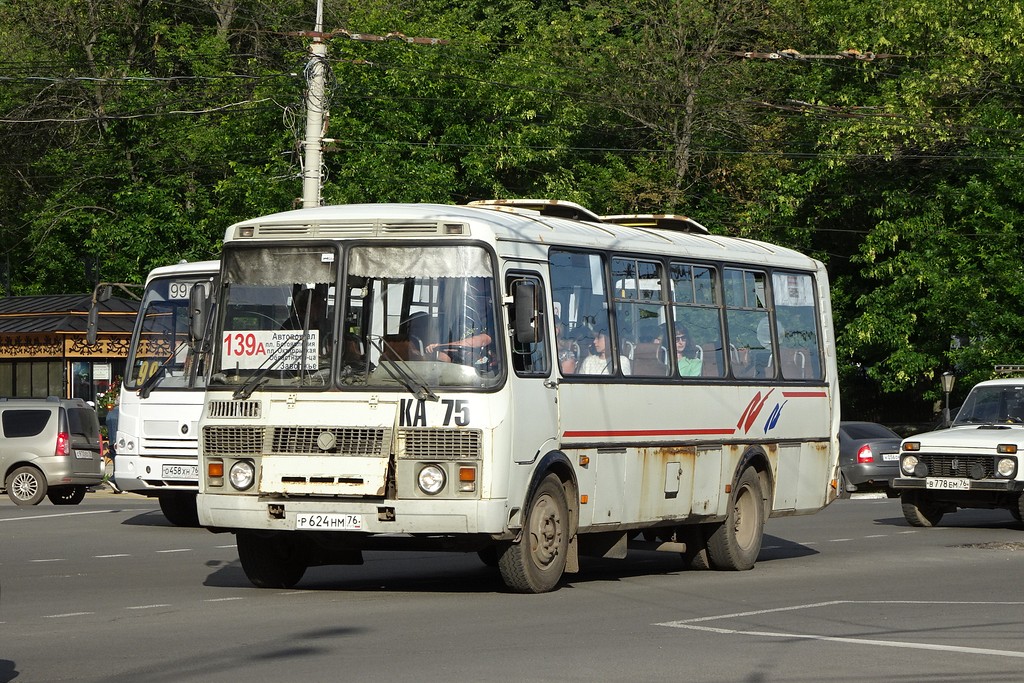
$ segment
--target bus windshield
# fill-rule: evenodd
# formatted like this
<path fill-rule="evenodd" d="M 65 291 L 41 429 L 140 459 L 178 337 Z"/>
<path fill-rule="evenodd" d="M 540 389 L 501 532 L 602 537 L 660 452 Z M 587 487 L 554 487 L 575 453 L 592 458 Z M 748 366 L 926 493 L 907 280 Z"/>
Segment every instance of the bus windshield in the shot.
<path fill-rule="evenodd" d="M 244 398 L 257 389 L 304 387 L 324 389 L 337 382 L 343 387 L 392 389 L 430 398 L 435 387 L 485 388 L 494 385 L 502 375 L 495 324 L 494 285 L 490 257 L 481 247 L 455 246 L 428 249 L 405 246 L 358 246 L 347 251 L 346 281 L 337 290 L 340 256 L 334 245 L 294 247 L 283 246 L 225 249 L 222 315 L 211 384 L 236 386 L 236 397 Z"/>
<path fill-rule="evenodd" d="M 189 337 L 189 302 L 192 289 L 198 284 L 207 288 L 208 293 L 211 286 L 211 276 L 198 276 L 193 274 L 154 279 L 148 283 L 143 297 L 128 357 L 128 375 L 125 380 L 125 386 L 130 389 L 139 389 L 145 386 L 147 390 L 204 388 L 203 370 L 196 361 L 199 356 Z"/>

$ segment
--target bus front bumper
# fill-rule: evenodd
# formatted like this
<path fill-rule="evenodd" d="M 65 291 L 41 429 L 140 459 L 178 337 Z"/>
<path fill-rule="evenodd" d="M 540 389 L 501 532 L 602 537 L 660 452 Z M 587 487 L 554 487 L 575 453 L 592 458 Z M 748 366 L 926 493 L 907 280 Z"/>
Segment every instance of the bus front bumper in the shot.
<path fill-rule="evenodd" d="M 311 516 L 328 521 L 345 519 L 345 528 L 326 526 L 322 530 L 343 533 L 347 531 L 366 534 L 506 534 L 509 515 L 507 501 L 503 499 L 489 500 L 337 500 L 257 497 L 248 495 L 200 493 L 198 497 L 199 520 L 203 526 L 221 530 L 250 529 L 282 531 L 301 530 L 316 530 L 306 526 L 299 526 L 299 517 L 304 517 L 307 525 Z M 352 528 L 353 520 L 357 520 L 358 528 Z"/>

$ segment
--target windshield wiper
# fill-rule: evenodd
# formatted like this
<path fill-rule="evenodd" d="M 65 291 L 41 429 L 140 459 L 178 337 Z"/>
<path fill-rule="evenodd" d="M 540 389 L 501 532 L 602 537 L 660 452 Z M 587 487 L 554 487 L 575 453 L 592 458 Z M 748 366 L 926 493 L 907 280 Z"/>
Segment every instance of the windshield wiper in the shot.
<path fill-rule="evenodd" d="M 171 361 L 175 359 L 180 351 L 188 345 L 188 342 L 182 342 L 178 347 L 174 349 L 170 355 L 166 358 L 160 364 L 139 388 L 138 393 L 139 397 L 143 399 L 148 398 L 151 392 L 168 367 Z"/>
<path fill-rule="evenodd" d="M 232 399 L 248 399 L 254 391 L 266 381 L 266 375 L 280 364 L 282 360 L 288 356 L 300 343 L 304 339 L 304 335 L 295 338 L 287 347 L 280 347 L 280 353 L 276 357 L 271 356 L 265 361 L 266 367 L 262 364 L 244 384 L 233 392 Z"/>
<path fill-rule="evenodd" d="M 376 339 L 368 336 L 368 341 L 382 354 L 380 365 L 391 377 L 401 384 L 415 397 L 420 400 L 440 401 L 440 397 L 432 391 L 426 383 L 416 375 L 412 369 L 404 366 L 404 361 L 399 360 L 396 350 L 382 337 Z M 390 350 L 394 358 L 389 364 L 383 357 L 385 353 L 384 347 Z"/>

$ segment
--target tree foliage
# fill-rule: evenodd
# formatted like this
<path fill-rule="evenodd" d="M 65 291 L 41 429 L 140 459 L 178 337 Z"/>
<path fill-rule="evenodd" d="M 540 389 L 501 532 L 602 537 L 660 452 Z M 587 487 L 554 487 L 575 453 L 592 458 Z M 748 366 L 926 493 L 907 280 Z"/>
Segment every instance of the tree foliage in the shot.
<path fill-rule="evenodd" d="M 484 197 L 547 196 L 577 201 L 601 213 L 673 211 L 690 215 L 718 232 L 764 239 L 803 250 L 827 262 L 831 274 L 847 416 L 893 421 L 925 417 L 942 371 L 955 368 L 961 389 L 990 374 L 993 363 L 1022 363 L 1022 205 L 1024 182 L 1020 96 L 1024 88 L 1024 12 L 1013 2 L 778 0 L 574 0 L 326 1 L 324 11 L 329 70 L 322 195 L 325 202 L 427 201 L 462 202 Z M 85 291 L 98 279 L 139 282 L 151 267 L 179 260 L 217 257 L 224 228 L 235 220 L 296 207 L 301 191 L 307 62 L 316 3 L 305 0 L 205 0 L 194 3 L 162 3 L 151 0 L 0 2 L 0 126 L 5 152 L 0 179 L 0 267 L 13 294 Z"/>

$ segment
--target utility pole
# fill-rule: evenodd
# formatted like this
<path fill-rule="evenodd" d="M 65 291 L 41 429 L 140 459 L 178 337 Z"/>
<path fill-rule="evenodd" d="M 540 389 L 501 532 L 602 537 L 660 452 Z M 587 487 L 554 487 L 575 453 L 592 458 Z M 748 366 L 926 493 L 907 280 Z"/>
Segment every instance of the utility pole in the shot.
<path fill-rule="evenodd" d="M 327 58 L 327 47 L 322 35 L 323 9 L 322 0 L 318 0 L 315 29 L 310 49 L 311 55 L 306 71 L 308 82 L 306 100 L 307 114 L 305 138 L 303 142 L 304 155 L 303 174 L 303 208 L 320 206 L 321 196 L 321 174 L 322 142 L 326 112 L 326 98 L 325 93 Z"/>
<path fill-rule="evenodd" d="M 352 32 L 344 29 L 337 29 L 327 34 L 323 34 L 323 0 L 317 0 L 317 9 L 315 29 L 311 35 L 310 58 L 305 71 L 307 81 L 306 108 L 307 112 L 305 136 L 303 143 L 303 208 L 318 207 L 321 202 L 322 174 L 322 159 L 325 125 L 329 117 L 327 109 L 326 76 L 328 67 L 326 39 L 339 36 L 363 42 L 378 42 L 395 41 L 423 45 L 446 45 L 448 40 L 420 37 L 409 37 L 396 31 L 382 36 Z"/>

